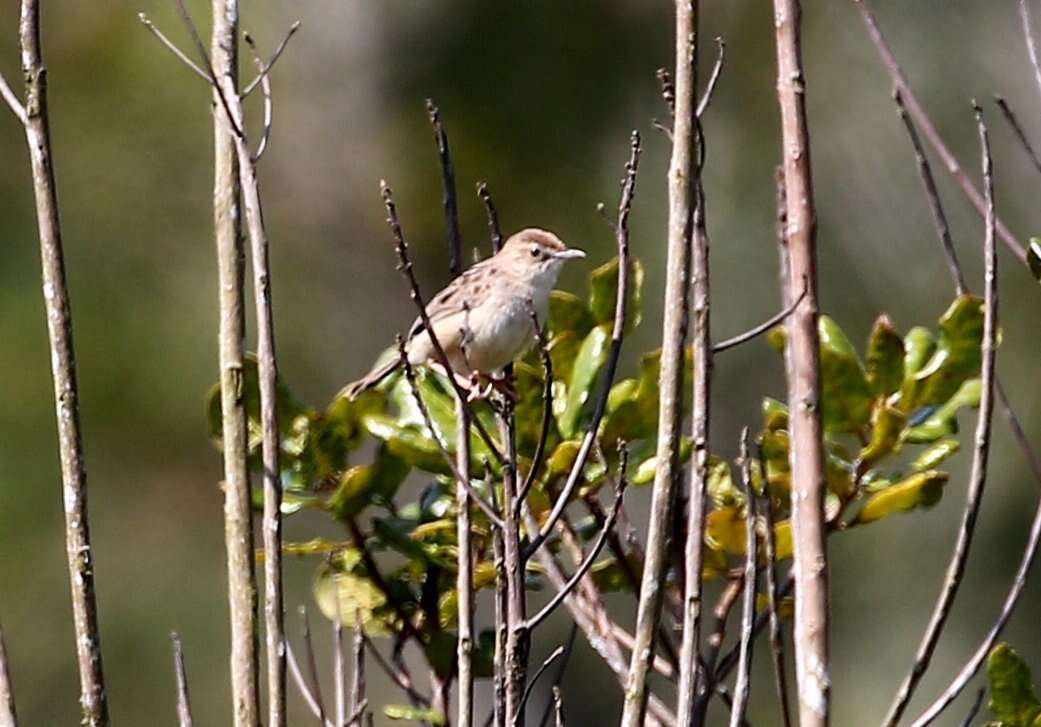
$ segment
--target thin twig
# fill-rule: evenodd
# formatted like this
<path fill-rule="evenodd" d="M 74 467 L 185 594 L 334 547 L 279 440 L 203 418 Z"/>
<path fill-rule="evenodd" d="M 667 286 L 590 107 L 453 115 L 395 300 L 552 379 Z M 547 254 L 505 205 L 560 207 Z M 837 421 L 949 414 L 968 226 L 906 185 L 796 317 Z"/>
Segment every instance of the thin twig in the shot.
<path fill-rule="evenodd" d="M 262 83 L 284 51 L 289 41 L 300 27 L 300 21 L 295 21 L 290 27 L 270 59 L 267 63 L 258 65 L 259 71 L 258 76 L 246 85 L 240 96 L 244 99 L 250 95 L 257 85 Z"/>
<path fill-rule="evenodd" d="M 181 641 L 178 635 L 175 631 L 171 636 L 177 695 L 176 703 L 179 727 L 192 727 L 193 723 Z M 0 720 L 0 727 L 4 727 L 2 718 Z"/>
<path fill-rule="evenodd" d="M 697 106 L 696 117 L 700 119 L 709 106 L 713 97 L 718 81 L 720 77 L 725 59 L 726 43 L 721 37 L 717 37 L 716 40 L 718 52 L 716 61 L 712 70 L 706 87 Z"/>
<path fill-rule="evenodd" d="M 448 245 L 450 274 L 454 277 L 462 274 L 463 266 L 454 168 L 452 162 L 447 136 L 442 123 L 439 109 L 432 99 L 426 99 L 426 108 L 433 131 L 439 159 L 442 181 L 442 202 L 446 226 L 446 237 Z"/>
<path fill-rule="evenodd" d="M 556 727 L 565 727 L 565 721 L 562 696 L 561 689 L 555 685 L 552 690 L 553 702 L 554 706 L 555 722 Z"/>
<path fill-rule="evenodd" d="M 981 709 L 983 701 L 986 691 L 986 687 L 979 687 L 976 697 L 965 718 L 959 727 L 971 727 L 973 721 Z"/>
<path fill-rule="evenodd" d="M 893 86 L 902 95 L 909 113 L 930 145 L 941 159 L 946 170 L 952 176 L 981 217 L 985 216 L 986 210 L 985 200 L 953 154 L 946 145 L 913 92 L 901 67 L 893 55 L 873 15 L 864 0 L 852 0 L 860 13 L 870 39 L 890 77 Z M 1026 264 L 1026 248 L 1008 229 L 1000 219 L 996 219 L 996 233 L 1021 263 Z"/>
<path fill-rule="evenodd" d="M 991 154 L 987 130 L 980 107 L 974 103 L 981 150 L 984 185 L 987 203 L 985 242 L 985 270 L 984 325 L 981 368 L 982 390 L 975 439 L 975 448 L 968 495 L 958 538 L 948 570 L 943 592 L 938 600 L 911 673 L 902 685 L 886 723 L 894 724 L 901 714 L 917 681 L 925 670 L 946 621 L 964 569 L 986 477 L 991 433 L 998 326 L 998 305 L 997 260 L 995 246 L 995 210 Z M 1039 504 L 1025 552 L 1015 579 L 997 621 L 991 628 L 980 647 L 946 689 L 912 725 L 919 727 L 930 724 L 956 697 L 979 668 L 1012 613 L 1035 555 L 1041 534 L 1041 504 Z"/>
<path fill-rule="evenodd" d="M 504 458 L 479 419 L 474 413 L 466 393 L 453 374 L 453 370 L 448 358 L 432 327 L 408 252 L 408 248 L 397 213 L 392 191 L 385 181 L 380 181 L 381 194 L 387 214 L 387 222 L 391 230 L 395 245 L 395 251 L 399 261 L 398 268 L 406 279 L 410 290 L 410 296 L 419 313 L 419 318 L 430 339 L 437 363 L 445 370 L 446 377 L 456 396 L 464 400 L 469 411 L 470 418 L 482 439 L 500 464 L 504 463 Z"/>
<path fill-rule="evenodd" d="M 897 110 L 913 148 L 919 174 L 934 223 L 950 273 L 956 284 L 958 295 L 964 294 L 967 288 L 962 270 L 955 251 L 949 227 L 931 169 L 913 122 L 908 114 L 901 92 L 896 88 L 892 94 Z"/>
<path fill-rule="evenodd" d="M 583 562 L 576 568 L 575 572 L 569 580 L 539 612 L 528 620 L 528 630 L 533 630 L 553 612 L 564 600 L 589 570 L 598 556 L 610 532 L 613 528 L 622 502 L 622 497 L 627 484 L 626 478 L 624 473 L 627 460 L 627 453 L 621 448 L 618 482 L 615 491 L 615 502 L 606 521 L 603 526 L 595 543 Z"/>
<path fill-rule="evenodd" d="M 529 680 L 521 699 L 522 706 L 526 703 L 533 690 L 536 683 L 541 675 L 559 658 L 565 653 L 565 648 L 563 645 L 557 647 L 544 661 Z"/>
<path fill-rule="evenodd" d="M 460 476 L 456 493 L 457 509 L 457 541 L 458 545 L 456 589 L 457 593 L 457 677 L 459 682 L 457 721 L 459 727 L 472 727 L 474 711 L 474 679 L 473 660 L 474 638 L 474 602 L 472 530 L 470 507 L 470 444 L 468 412 L 463 401 L 456 399 L 457 453 L 457 467 Z"/>
<path fill-rule="evenodd" d="M 675 115 L 676 105 L 676 89 L 669 71 L 663 67 L 656 70 L 656 76 L 660 84 L 662 97 L 671 115 Z"/>
<path fill-rule="evenodd" d="M 520 525 L 515 504 L 517 497 L 517 473 L 516 426 L 513 400 L 507 397 L 502 403 L 500 426 L 506 454 L 506 463 L 503 469 L 503 513 L 505 524 L 503 531 L 503 555 L 506 585 L 504 679 L 505 699 L 504 724 L 511 726 L 524 721 L 524 706 L 521 700 L 527 673 L 530 644 L 530 633 L 527 623 L 524 557 L 520 541 Z"/>
<path fill-rule="evenodd" d="M 792 315 L 788 323 L 787 369 L 791 448 L 791 500 L 795 580 L 799 597 L 796 604 L 794 639 L 800 727 L 823 727 L 828 724 L 830 693 L 826 530 L 824 508 L 825 485 L 824 474 L 825 457 L 820 409 L 820 372 L 816 267 L 816 218 L 811 168 L 811 152 L 806 107 L 806 85 L 801 52 L 801 0 L 773 0 L 778 67 L 777 92 L 781 118 L 782 146 L 787 209 L 787 241 L 790 269 L 787 285 L 791 299 L 802 286 L 807 293 Z"/>
<path fill-rule="evenodd" d="M 318 719 L 320 727 L 334 727 L 331 722 L 324 717 L 324 711 L 312 690 L 306 681 L 294 652 L 289 642 L 287 640 L 287 659 L 289 667 L 289 673 L 292 677 L 293 681 L 312 714 Z"/>
<path fill-rule="evenodd" d="M 563 647 L 563 653 L 551 688 L 560 688 L 571 655 L 575 644 L 578 632 L 578 623 L 572 623 L 568 636 Z M 539 727 L 544 727 L 549 719 L 553 704 L 552 700 L 549 700 L 544 709 L 542 717 L 539 722 Z"/>
<path fill-rule="evenodd" d="M 317 708 L 316 714 L 322 723 L 326 721 L 325 717 L 326 713 L 322 696 L 318 671 L 316 655 L 312 638 L 308 613 L 306 607 L 301 605 L 299 611 L 301 622 L 302 637 L 304 642 L 308 663 L 309 678 L 311 682 L 310 689 L 313 693 L 313 700 Z M 287 648 L 289 643 L 287 639 Z"/>
<path fill-rule="evenodd" d="M 254 164 L 258 163 L 267 148 L 273 124 L 273 104 L 270 79 L 268 75 L 263 72 L 263 64 L 250 33 L 244 33 L 243 37 L 250 49 L 256 66 L 262 72 L 260 77 L 264 104 L 263 129 L 256 151 L 250 156 Z"/>
<path fill-rule="evenodd" d="M 367 703 L 365 696 L 365 685 L 364 660 L 365 646 L 361 618 L 359 613 L 355 619 L 352 646 L 352 669 L 350 689 L 350 716 L 347 722 L 347 727 L 361 727 L 361 722 Z"/>
<path fill-rule="evenodd" d="M 1041 173 L 1041 158 L 1027 137 L 1025 132 L 1014 113 L 1004 98 L 998 95 L 994 96 L 995 101 L 1013 132 L 1036 169 Z"/>
<path fill-rule="evenodd" d="M 630 154 L 627 164 L 618 211 L 616 234 L 618 253 L 618 280 L 615 311 L 610 347 L 601 378 L 601 388 L 595 401 L 591 420 L 566 481 L 550 513 L 539 532 L 532 540 L 525 552 L 526 561 L 547 539 L 566 508 L 571 496 L 582 477 L 585 465 L 597 436 L 600 423 L 606 410 L 607 400 L 616 372 L 624 336 L 629 285 L 630 263 L 628 221 L 633 201 L 640 153 L 640 134 L 633 130 L 630 140 Z"/>
<path fill-rule="evenodd" d="M 69 293 L 66 282 L 65 265 L 49 126 L 46 72 L 41 48 L 39 6 L 38 0 L 22 0 L 19 24 L 21 65 L 26 82 L 25 131 L 30 160 L 42 269 L 42 285 L 48 331 L 64 506 L 66 554 L 71 593 L 77 659 L 81 689 L 80 698 L 82 722 L 91 727 L 103 727 L 109 723 L 95 593 L 93 552 L 90 541 L 86 473 L 83 451 Z"/>
<path fill-rule="evenodd" d="M 394 683 L 398 688 L 405 692 L 409 699 L 416 704 L 426 707 L 430 705 L 430 700 L 416 690 L 407 674 L 387 661 L 372 642 L 363 633 L 363 638 L 371 653 L 380 667 Z"/>
<path fill-rule="evenodd" d="M 335 704 L 335 727 L 344 727 L 346 711 L 347 691 L 345 676 L 345 662 L 343 650 L 343 631 L 338 587 L 336 590 L 337 595 L 336 604 L 336 611 L 333 624 L 334 670 L 333 668 Z"/>
<path fill-rule="evenodd" d="M 981 370 L 982 390 L 977 421 L 972 465 L 962 517 L 955 544 L 946 572 L 943 584 L 909 672 L 901 684 L 883 723 L 887 727 L 896 725 L 930 664 L 935 649 L 941 637 L 962 580 L 970 549 L 988 472 L 994 392 L 997 326 L 997 296 L 995 263 L 989 256 L 993 249 L 994 219 L 992 165 L 987 131 L 983 121 L 981 108 L 974 105 L 980 137 L 985 192 L 987 199 L 987 216 L 985 250 L 987 250 L 984 331 L 981 346 L 982 365 Z"/>
<path fill-rule="evenodd" d="M 658 465 L 655 474 L 643 572 L 638 604 L 634 648 L 631 655 L 620 727 L 642 727 L 649 695 L 648 678 L 653 658 L 653 644 L 661 618 L 662 587 L 668 564 L 667 547 L 672 527 L 676 485 L 679 478 L 678 457 L 681 431 L 683 366 L 688 317 L 688 290 L 690 273 L 693 176 L 696 172 L 694 141 L 695 129 L 695 57 L 697 24 L 693 4 L 690 0 L 675 0 L 675 59 L 675 117 L 672 132 L 672 151 L 668 177 L 669 206 L 666 274 L 656 453 Z"/>
<path fill-rule="evenodd" d="M 718 660 L 718 666 L 715 671 L 715 682 L 720 683 L 725 679 L 737 664 L 739 659 L 739 644 L 735 646 Z M 765 611 L 757 614 L 753 630 L 754 638 L 759 635 L 769 622 L 769 613 Z M 792 592 L 794 585 L 794 578 L 790 573 L 777 590 L 777 598 L 785 597 Z"/>
<path fill-rule="evenodd" d="M 17 721 L 14 697 L 2 626 L 0 628 L 0 727 L 17 727 Z"/>
<path fill-rule="evenodd" d="M 472 486 L 468 474 L 463 473 L 449 451 L 433 421 L 419 391 L 415 371 L 408 359 L 403 338 L 398 336 L 398 344 L 400 360 L 410 388 L 410 392 L 425 424 L 456 481 L 482 510 L 494 526 L 499 528 L 503 527 L 503 521 L 493 507 L 483 499 Z M 463 407 L 465 414 L 457 423 L 457 431 L 466 432 L 469 410 Z"/>
<path fill-rule="evenodd" d="M 538 476 L 542 465 L 547 442 L 552 426 L 552 399 L 553 377 L 552 361 L 549 352 L 544 330 L 538 321 L 538 317 L 533 305 L 529 302 L 529 312 L 532 323 L 536 344 L 543 371 L 543 410 L 539 436 L 527 475 L 517 497 L 518 514 Z"/>
<path fill-rule="evenodd" d="M 490 242 L 493 254 L 497 253 L 501 248 L 502 244 L 502 235 L 499 223 L 497 210 L 494 204 L 485 182 L 478 182 L 476 187 L 478 196 L 485 208 L 487 217 L 490 238 Z"/>
<path fill-rule="evenodd" d="M 791 719 L 783 645 L 783 637 L 777 603 L 778 598 L 776 578 L 776 558 L 773 515 L 771 499 L 765 481 L 765 459 L 760 449 L 758 460 L 762 469 L 761 474 L 764 484 L 764 498 L 763 509 L 764 523 L 765 579 L 770 631 L 770 642 L 774 675 L 774 682 L 782 715 L 784 727 L 791 727 L 792 723 Z"/>
<path fill-rule="evenodd" d="M 746 559 L 744 575 L 744 594 L 740 643 L 738 674 L 734 692 L 734 702 L 731 708 L 730 727 L 739 727 L 744 720 L 744 714 L 748 703 L 751 679 L 751 666 L 757 583 L 757 566 L 756 505 L 757 499 L 752 483 L 748 444 L 748 427 L 742 430 L 740 452 L 742 480 L 746 491 L 748 511 L 746 517 Z"/>
<path fill-rule="evenodd" d="M 713 345 L 711 350 L 715 354 L 720 353 L 745 343 L 761 335 L 785 320 L 796 308 L 806 295 L 806 286 L 796 300 L 784 309 L 762 323 L 742 333 Z"/>
<path fill-rule="evenodd" d="M 1029 58 L 1039 90 L 1041 92 L 1041 62 L 1039 62 L 1038 52 L 1036 47 L 1027 0 L 1020 0 L 1019 5 L 1020 14 Z"/>
<path fill-rule="evenodd" d="M 17 118 L 23 126 L 27 124 L 28 119 L 26 111 L 24 106 L 19 99 L 17 95 L 11 88 L 2 74 L 0 74 L 0 95 L 8 105 Z"/>
<path fill-rule="evenodd" d="M 185 54 L 155 26 L 149 17 L 142 12 L 137 15 L 140 21 L 162 44 L 193 72 L 209 84 L 213 81 L 210 76 Z"/>
<path fill-rule="evenodd" d="M 693 724 L 703 724 L 710 699 L 714 694 L 718 694 L 716 687 L 723 682 L 722 678 L 714 675 L 715 666 L 721 649 L 726 637 L 729 616 L 741 593 L 744 580 L 744 572 L 740 572 L 728 582 L 713 609 L 713 626 L 707 640 L 707 648 L 703 661 L 699 666 L 705 677 L 699 681 L 697 697 L 694 703 L 691 720 Z M 739 663 L 740 642 L 732 650 L 735 665 Z"/>

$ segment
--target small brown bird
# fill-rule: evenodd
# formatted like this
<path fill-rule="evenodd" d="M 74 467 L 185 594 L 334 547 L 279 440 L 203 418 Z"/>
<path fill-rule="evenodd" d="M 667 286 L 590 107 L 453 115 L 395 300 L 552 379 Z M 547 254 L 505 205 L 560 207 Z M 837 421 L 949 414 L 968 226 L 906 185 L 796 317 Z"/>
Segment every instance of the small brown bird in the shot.
<path fill-rule="evenodd" d="M 475 374 L 490 375 L 502 369 L 529 349 L 534 339 L 529 306 L 533 306 L 541 326 L 545 322 L 548 311 L 549 296 L 565 261 L 586 256 L 582 250 L 569 248 L 553 233 L 538 228 L 527 228 L 511 236 L 497 254 L 476 264 L 451 282 L 428 302 L 426 311 L 437 340 L 443 348 L 455 375 L 466 382 Z M 435 363 L 437 355 L 421 318 L 417 318 L 408 334 L 405 348 L 409 363 L 416 366 Z M 400 359 L 395 357 L 347 387 L 348 396 L 352 399 L 364 391 L 375 386 L 400 367 Z"/>

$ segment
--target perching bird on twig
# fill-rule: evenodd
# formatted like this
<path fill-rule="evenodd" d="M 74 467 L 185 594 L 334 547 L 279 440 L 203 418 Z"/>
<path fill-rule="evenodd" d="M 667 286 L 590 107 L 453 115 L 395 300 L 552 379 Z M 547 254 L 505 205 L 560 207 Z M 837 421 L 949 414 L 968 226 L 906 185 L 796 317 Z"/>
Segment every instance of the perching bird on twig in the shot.
<path fill-rule="evenodd" d="M 492 376 L 528 350 L 534 341 L 534 332 L 530 315 L 533 308 L 542 326 L 548 313 L 549 296 L 565 261 L 586 256 L 582 250 L 569 248 L 554 234 L 538 228 L 527 228 L 511 236 L 497 254 L 471 267 L 431 299 L 426 308 L 427 317 L 457 379 L 469 382 L 476 376 Z M 405 344 L 408 361 L 413 365 L 428 365 L 436 363 L 437 355 L 420 316 L 413 324 Z M 377 385 L 401 366 L 401 359 L 396 356 L 346 388 L 351 400 L 364 391 Z"/>

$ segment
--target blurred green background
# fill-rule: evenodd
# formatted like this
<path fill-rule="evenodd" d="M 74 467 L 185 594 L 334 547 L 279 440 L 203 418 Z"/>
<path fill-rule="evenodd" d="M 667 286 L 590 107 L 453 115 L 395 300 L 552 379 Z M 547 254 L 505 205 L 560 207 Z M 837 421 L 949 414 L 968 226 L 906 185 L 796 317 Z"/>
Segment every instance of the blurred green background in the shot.
<path fill-rule="evenodd" d="M 438 167 L 422 102 L 430 95 L 440 104 L 454 152 L 466 244 L 486 249 L 484 215 L 472 193 L 476 180 L 487 180 L 507 231 L 530 225 L 546 226 L 590 253 L 590 265 L 568 269 L 560 286 L 579 292 L 590 267 L 613 254 L 610 232 L 594 211 L 600 199 L 614 207 L 631 127 L 644 132 L 645 151 L 632 223 L 632 245 L 647 267 L 645 323 L 627 343 L 626 367 L 658 343 L 664 266 L 666 142 L 650 121 L 665 116 L 653 70 L 672 63 L 672 10 L 668 2 L 311 1 L 242 3 L 243 25 L 269 50 L 296 18 L 303 26 L 273 74 L 276 126 L 261 172 L 273 258 L 276 321 L 282 372 L 301 399 L 321 404 L 362 371 L 413 317 L 397 272 L 377 193 L 381 177 L 391 183 L 427 291 L 446 283 Z M 174 724 L 168 631 L 183 634 L 197 724 L 228 724 L 227 639 L 219 457 L 206 435 L 202 398 L 217 372 L 215 267 L 211 217 L 211 136 L 208 94 L 137 22 L 143 10 L 186 50 L 190 45 L 169 1 L 43 3 L 53 139 L 75 328 L 105 662 L 114 724 Z M 822 305 L 860 346 L 876 313 L 888 311 L 903 332 L 918 322 L 933 326 L 952 296 L 906 141 L 889 99 L 889 86 L 851 3 L 806 1 L 805 50 L 818 212 Z M 23 136 L 12 115 L 0 111 L 0 606 L 21 718 L 26 725 L 74 725 L 78 715 L 51 389 L 33 210 Z M 772 314 L 777 304 L 773 169 L 779 157 L 771 10 L 762 1 L 705 1 L 703 69 L 714 60 L 713 36 L 726 37 L 729 58 L 705 125 L 715 336 L 728 336 Z M 978 154 L 969 97 L 981 98 L 992 126 L 1000 215 L 1022 239 L 1041 228 L 1036 201 L 1041 181 L 1019 150 L 989 98 L 1005 94 L 1036 141 L 1041 139 L 1039 107 L 1013 0 L 882 0 L 874 3 L 883 27 L 940 131 L 975 178 Z M 831 540 L 835 725 L 876 724 L 908 664 L 938 589 L 958 520 L 969 455 L 962 449 L 942 504 Z M 999 422 L 991 477 L 966 584 L 917 706 L 925 702 L 967 656 L 995 615 L 1018 559 L 1038 490 Z M 1003 252 L 1001 373 L 1033 440 L 1041 441 L 1035 342 L 1041 289 Z M 780 361 L 761 340 L 719 358 L 715 376 L 714 449 L 733 456 L 740 426 L 757 422 L 761 395 L 783 395 Z M 563 686 L 571 725 L 611 723 L 622 693 L 593 652 L 579 647 Z M 975 288 L 980 289 L 981 222 L 937 166 L 959 251 Z M 1041 593 L 1035 576 L 1006 637 L 1041 671 L 1041 640 L 1036 623 Z M 16 2 L 0 8 L 0 72 L 17 82 Z M 752 723 L 775 724 L 765 646 L 758 651 Z M 312 561 L 288 562 L 288 605 L 308 602 Z M 340 536 L 317 516 L 290 519 L 286 537 Z M 567 618 L 560 616 L 533 645 L 535 664 L 563 638 Z M 622 622 L 632 623 L 632 598 L 618 593 L 610 601 Z M 627 495 L 634 512 L 644 513 L 650 490 Z M 962 698 L 943 724 L 957 724 L 972 694 Z M 188 3 L 208 33 L 208 3 Z M 370 668 L 376 704 L 387 683 Z M 298 724 L 307 723 L 295 693 L 290 701 Z M 963 444 L 971 439 L 972 418 L 963 415 Z"/>

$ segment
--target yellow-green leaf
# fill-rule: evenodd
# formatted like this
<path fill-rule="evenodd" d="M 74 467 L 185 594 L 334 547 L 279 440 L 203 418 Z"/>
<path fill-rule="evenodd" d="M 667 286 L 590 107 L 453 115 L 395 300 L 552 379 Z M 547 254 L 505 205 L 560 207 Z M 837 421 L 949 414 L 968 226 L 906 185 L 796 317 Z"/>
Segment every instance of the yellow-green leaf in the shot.
<path fill-rule="evenodd" d="M 960 409 L 967 407 L 978 407 L 982 390 L 981 382 L 979 378 L 966 380 L 954 395 L 941 406 L 933 410 L 923 422 L 911 428 L 906 434 L 906 441 L 914 443 L 930 443 L 958 431 L 957 414 Z"/>
<path fill-rule="evenodd" d="M 907 423 L 907 415 L 898 408 L 882 403 L 874 409 L 870 442 L 859 452 L 859 458 L 864 467 L 871 468 L 882 458 L 899 449 L 901 435 Z"/>
<path fill-rule="evenodd" d="M 607 360 L 610 346 L 610 325 L 603 324 L 593 328 L 583 342 L 574 361 L 567 389 L 567 396 L 563 411 L 558 414 L 557 421 L 562 436 L 568 440 L 573 437 L 587 425 L 592 415 L 592 405 L 597 392 L 595 391 L 601 370 Z"/>
<path fill-rule="evenodd" d="M 960 442 L 956 439 L 943 439 L 927 448 L 919 454 L 911 464 L 912 471 L 919 471 L 936 468 L 942 462 L 960 450 Z"/>
<path fill-rule="evenodd" d="M 983 300 L 973 295 L 961 295 L 954 301 L 939 321 L 939 334 L 935 350 L 923 367 L 914 374 L 910 400 L 904 401 L 905 409 L 914 410 L 923 406 L 938 405 L 948 400 L 968 378 L 978 375 L 981 362 L 981 344 L 983 332 Z"/>
<path fill-rule="evenodd" d="M 591 272 L 590 279 L 589 309 L 596 324 L 612 323 L 615 315 L 618 281 L 619 259 L 616 257 Z M 627 332 L 639 324 L 641 317 L 641 302 L 643 278 L 643 269 L 639 259 L 631 258 L 630 264 L 626 305 L 626 324 L 625 328 Z"/>
<path fill-rule="evenodd" d="M 876 319 L 868 340 L 866 358 L 867 379 L 875 395 L 886 396 L 900 389 L 904 376 L 904 342 L 887 315 L 881 315 Z"/>
<path fill-rule="evenodd" d="M 864 369 L 854 349 L 840 327 L 829 316 L 821 316 L 819 320 L 821 387 L 821 415 L 825 431 L 838 433 L 859 431 L 868 421 L 871 412 L 872 394 Z"/>
<path fill-rule="evenodd" d="M 389 719 L 394 720 L 406 720 L 411 722 L 420 723 L 425 722 L 440 727 L 446 724 L 445 716 L 440 712 L 434 709 L 413 707 L 408 705 L 394 704 L 392 705 L 385 705 L 383 708 L 384 715 Z"/>
<path fill-rule="evenodd" d="M 746 524 L 744 518 L 736 507 L 725 507 L 711 511 L 706 518 L 705 539 L 710 548 L 736 555 L 744 555 L 746 551 Z"/>
<path fill-rule="evenodd" d="M 937 503 L 942 496 L 943 488 L 949 477 L 947 473 L 934 470 L 916 473 L 897 483 L 869 497 L 857 518 L 857 522 L 866 523 L 881 519 L 896 512 L 912 510 L 917 507 L 927 507 Z"/>
<path fill-rule="evenodd" d="M 584 337 L 594 324 L 593 318 L 585 304 L 579 297 L 567 292 L 555 290 L 550 293 L 549 308 L 548 329 L 553 336 L 566 331 L 574 332 L 578 337 Z"/>
<path fill-rule="evenodd" d="M 1013 727 L 1032 727 L 1041 715 L 1041 704 L 1034 692 L 1029 668 L 1021 657 L 1006 643 L 1000 643 L 992 649 L 987 659 L 987 673 L 991 694 L 988 707 L 1001 722 Z"/>

